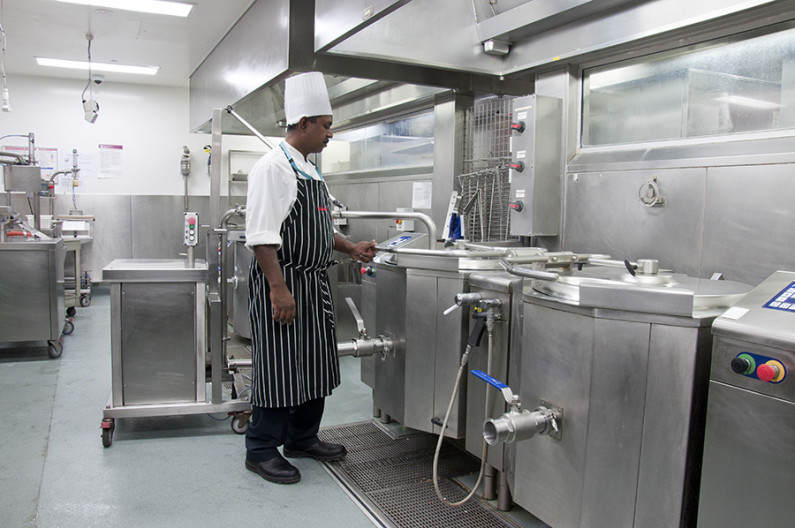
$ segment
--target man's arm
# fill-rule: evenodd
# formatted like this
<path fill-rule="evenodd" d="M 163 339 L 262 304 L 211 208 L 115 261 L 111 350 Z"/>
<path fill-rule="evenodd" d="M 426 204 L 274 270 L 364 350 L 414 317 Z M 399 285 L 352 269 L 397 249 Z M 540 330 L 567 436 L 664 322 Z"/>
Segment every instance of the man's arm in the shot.
<path fill-rule="evenodd" d="M 376 252 L 375 247 L 376 243 L 375 240 L 365 242 L 353 243 L 338 233 L 334 233 L 334 249 L 345 253 L 354 259 L 366 263 L 371 261 L 375 256 Z"/>
<path fill-rule="evenodd" d="M 254 254 L 258 264 L 268 282 L 270 290 L 270 298 L 273 308 L 272 318 L 283 324 L 291 324 L 295 318 L 296 314 L 296 305 L 294 297 L 286 285 L 278 259 L 277 254 L 278 245 L 258 245 L 253 247 Z"/>

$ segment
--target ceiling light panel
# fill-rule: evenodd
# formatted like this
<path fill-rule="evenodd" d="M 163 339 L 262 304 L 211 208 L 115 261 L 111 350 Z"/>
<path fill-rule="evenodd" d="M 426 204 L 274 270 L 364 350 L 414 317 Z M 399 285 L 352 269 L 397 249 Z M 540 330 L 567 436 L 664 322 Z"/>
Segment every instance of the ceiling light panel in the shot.
<path fill-rule="evenodd" d="M 112 63 L 104 63 L 92 61 L 90 65 L 93 72 L 105 72 L 126 73 L 146 75 L 155 75 L 158 71 L 160 67 L 152 66 L 135 66 Z M 89 63 L 85 61 L 67 60 L 36 57 L 37 63 L 41 66 L 46 66 L 72 69 L 89 70 Z"/>
<path fill-rule="evenodd" d="M 193 9 L 194 4 L 161 0 L 55 0 L 63 3 L 67 3 L 85 5 L 106 8 L 132 11 L 164 15 L 187 17 Z"/>

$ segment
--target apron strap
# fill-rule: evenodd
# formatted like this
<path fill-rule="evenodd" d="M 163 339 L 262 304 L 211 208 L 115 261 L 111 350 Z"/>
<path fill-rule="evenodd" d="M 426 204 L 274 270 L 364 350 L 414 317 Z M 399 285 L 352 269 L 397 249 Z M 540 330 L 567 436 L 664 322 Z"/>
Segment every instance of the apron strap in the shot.
<path fill-rule="evenodd" d="M 284 142 L 278 144 L 284 153 L 292 168 L 296 174 L 296 176 L 311 180 L 315 180 L 316 179 L 305 172 L 299 169 L 295 163 L 292 157 L 288 152 L 284 145 Z M 313 162 L 309 161 L 314 167 L 320 177 L 320 180 L 323 180 L 322 174 L 318 168 Z"/>

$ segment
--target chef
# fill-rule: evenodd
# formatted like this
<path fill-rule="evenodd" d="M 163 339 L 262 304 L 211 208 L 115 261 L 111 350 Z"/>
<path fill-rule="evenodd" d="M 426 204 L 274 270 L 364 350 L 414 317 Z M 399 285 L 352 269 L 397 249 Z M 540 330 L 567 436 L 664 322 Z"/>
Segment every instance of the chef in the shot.
<path fill-rule="evenodd" d="M 246 218 L 246 245 L 255 252 L 249 275 L 249 316 L 251 328 L 253 374 L 251 398 L 252 414 L 246 434 L 246 468 L 271 482 L 286 484 L 299 482 L 301 473 L 286 458 L 307 457 L 328 462 L 344 457 L 347 451 L 343 445 L 322 442 L 317 436 L 326 398 L 340 383 L 333 304 L 327 270 L 333 263 L 333 250 L 341 251 L 362 262 L 369 262 L 375 255 L 375 241 L 354 243 L 334 231 L 329 193 L 318 168 L 306 158 L 309 154 L 321 152 L 332 137 L 332 111 L 323 75 L 317 71 L 286 78 L 285 85 L 286 136 L 279 146 L 261 157 L 249 173 Z M 283 455 L 276 449 L 283 445 Z"/>

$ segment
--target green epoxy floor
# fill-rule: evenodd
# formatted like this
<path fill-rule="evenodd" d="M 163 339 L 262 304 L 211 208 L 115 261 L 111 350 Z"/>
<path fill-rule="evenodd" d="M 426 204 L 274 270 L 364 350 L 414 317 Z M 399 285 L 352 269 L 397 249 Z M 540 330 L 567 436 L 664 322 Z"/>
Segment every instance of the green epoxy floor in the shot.
<path fill-rule="evenodd" d="M 96 284 L 91 306 L 77 309 L 74 334 L 65 337 L 63 356 L 50 360 L 45 346 L 0 345 L 0 451 L 0 526 L 9 528 L 168 527 L 226 526 L 356 528 L 374 525 L 342 491 L 318 462 L 304 458 L 293 461 L 303 474 L 300 484 L 285 486 L 268 483 L 244 468 L 244 438 L 232 432 L 229 420 L 219 421 L 206 415 L 118 420 L 111 448 L 102 447 L 99 425 L 110 391 L 110 311 L 107 290 Z M 343 384 L 327 401 L 323 425 L 334 425 L 370 419 L 373 413 L 370 389 L 359 381 L 358 359 L 343 357 Z"/>

